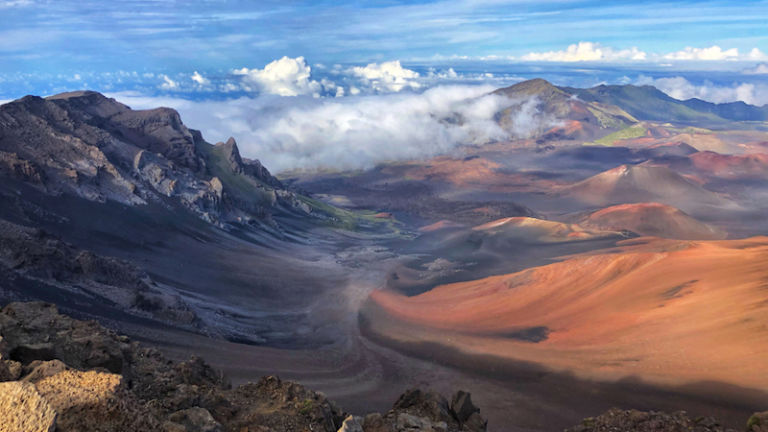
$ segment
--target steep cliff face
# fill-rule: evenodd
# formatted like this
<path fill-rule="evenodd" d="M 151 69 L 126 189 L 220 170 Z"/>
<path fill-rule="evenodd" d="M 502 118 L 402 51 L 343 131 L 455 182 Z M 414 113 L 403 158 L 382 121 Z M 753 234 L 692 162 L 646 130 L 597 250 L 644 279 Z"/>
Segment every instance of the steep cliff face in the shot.
<path fill-rule="evenodd" d="M 232 223 L 247 223 L 253 220 L 270 220 L 272 214 L 283 212 L 313 213 L 313 209 L 286 188 L 258 162 L 241 158 L 234 138 L 215 146 L 206 142 L 198 131 L 187 129 L 176 111 L 166 108 L 138 111 L 95 92 L 83 91 L 60 94 L 46 98 L 27 96 L 0 107 L 0 176 L 26 183 L 49 194 L 69 194 L 99 202 L 111 201 L 133 206 L 155 203 L 167 205 L 180 204 L 206 221 L 222 226 Z"/>

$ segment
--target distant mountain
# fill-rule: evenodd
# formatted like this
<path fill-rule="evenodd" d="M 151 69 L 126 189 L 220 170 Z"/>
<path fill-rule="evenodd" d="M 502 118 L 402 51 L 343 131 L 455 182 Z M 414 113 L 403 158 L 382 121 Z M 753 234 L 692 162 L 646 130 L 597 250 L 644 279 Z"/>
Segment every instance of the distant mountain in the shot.
<path fill-rule="evenodd" d="M 641 122 L 660 122 L 717 127 L 736 121 L 768 121 L 768 105 L 759 107 L 740 102 L 716 104 L 698 99 L 678 100 L 652 86 L 616 85 L 602 85 L 585 89 L 556 86 L 542 79 L 532 79 L 504 88 L 498 89 L 491 94 L 507 96 L 513 103 L 496 114 L 496 120 L 505 129 L 516 132 L 528 132 L 526 137 L 535 138 L 540 143 L 552 140 L 571 140 L 594 141 L 607 137 L 607 142 L 613 139 L 640 138 L 646 136 L 654 136 L 654 126 Z"/>
<path fill-rule="evenodd" d="M 579 139 L 590 140 L 614 131 L 621 130 L 637 122 L 635 118 L 624 110 L 614 105 L 608 105 L 598 101 L 585 101 L 574 98 L 572 94 L 542 79 L 534 79 L 496 90 L 493 94 L 505 96 L 515 103 L 497 114 L 497 120 L 502 127 L 512 130 L 531 128 L 526 123 L 531 121 L 532 117 L 538 116 L 549 120 L 550 125 L 546 130 L 535 131 L 534 136 L 545 139 Z M 526 104 L 532 100 L 536 102 L 533 107 Z"/>
<path fill-rule="evenodd" d="M 768 106 L 759 107 L 740 102 L 717 104 L 698 99 L 680 100 L 671 97 L 653 86 L 615 85 L 601 85 L 592 88 L 584 89 L 565 87 L 560 88 L 565 94 L 574 95 L 583 101 L 614 105 L 619 107 L 638 119 L 651 121 L 693 123 L 721 123 L 725 121 L 768 121 Z"/>

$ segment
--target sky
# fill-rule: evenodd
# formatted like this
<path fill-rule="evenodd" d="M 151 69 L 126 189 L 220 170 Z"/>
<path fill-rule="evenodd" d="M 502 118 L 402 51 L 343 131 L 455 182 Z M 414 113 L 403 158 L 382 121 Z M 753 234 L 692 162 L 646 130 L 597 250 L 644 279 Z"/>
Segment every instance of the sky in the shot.
<path fill-rule="evenodd" d="M 653 85 L 679 99 L 695 97 L 715 102 L 743 101 L 759 105 L 768 104 L 768 1 L 606 1 L 562 0 L 356 1 L 132 0 L 0 0 L 0 103 L 29 94 L 48 95 L 70 90 L 93 89 L 146 109 L 161 103 L 180 110 L 207 134 L 240 134 L 246 138 L 246 153 L 288 151 L 284 130 L 265 137 L 264 125 L 243 113 L 264 112 L 266 102 L 296 121 L 296 110 L 320 110 L 331 116 L 328 106 L 373 116 L 361 105 L 414 97 L 428 107 L 436 97 L 423 95 L 432 89 L 451 88 L 457 94 L 474 94 L 480 89 L 506 86 L 537 76 L 561 85 L 586 87 L 601 84 Z M 222 119 L 211 113 L 212 105 L 225 112 L 239 106 L 238 117 Z M 290 168 L 296 163 L 267 157 L 282 168 Z"/>

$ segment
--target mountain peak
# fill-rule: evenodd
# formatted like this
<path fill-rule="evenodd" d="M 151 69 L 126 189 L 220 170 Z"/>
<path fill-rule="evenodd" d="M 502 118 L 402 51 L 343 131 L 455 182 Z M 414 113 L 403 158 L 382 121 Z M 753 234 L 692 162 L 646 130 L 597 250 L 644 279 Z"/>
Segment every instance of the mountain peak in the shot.
<path fill-rule="evenodd" d="M 222 155 L 226 160 L 234 172 L 241 173 L 243 172 L 243 162 L 236 142 L 233 137 L 229 137 L 226 142 L 220 142 L 215 145 L 220 150 Z"/>
<path fill-rule="evenodd" d="M 116 114 L 129 111 L 129 107 L 119 102 L 112 98 L 109 98 L 98 92 L 87 90 L 82 90 L 78 91 L 66 92 L 44 98 L 47 101 L 52 102 L 66 109 L 74 109 L 89 113 L 89 114 L 101 117 L 110 117 Z"/>
<path fill-rule="evenodd" d="M 85 97 L 94 97 L 107 99 L 105 98 L 107 97 L 98 92 L 89 90 L 76 90 L 78 91 L 65 92 L 50 96 L 49 96 L 44 99 L 50 100 L 65 99 Z"/>
<path fill-rule="evenodd" d="M 537 78 L 518 83 L 512 86 L 496 90 L 492 93 L 503 95 L 509 97 L 525 97 L 536 96 L 542 99 L 549 99 L 554 96 L 568 96 L 568 94 L 559 88 L 544 79 Z"/>

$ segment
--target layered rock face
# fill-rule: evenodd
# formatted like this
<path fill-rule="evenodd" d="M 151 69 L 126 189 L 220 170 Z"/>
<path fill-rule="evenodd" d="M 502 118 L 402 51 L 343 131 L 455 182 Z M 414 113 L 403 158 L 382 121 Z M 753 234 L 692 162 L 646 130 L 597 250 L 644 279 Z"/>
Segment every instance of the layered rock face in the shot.
<path fill-rule="evenodd" d="M 361 417 L 348 415 L 323 395 L 277 377 L 264 377 L 258 382 L 231 388 L 222 375 L 196 357 L 180 363 L 170 361 L 156 350 L 145 348 L 92 322 L 79 321 L 59 314 L 55 306 L 43 303 L 13 303 L 0 310 L 0 428 L 3 432 L 56 431 L 162 431 L 166 432 L 221 431 L 362 431 L 366 432 L 403 431 L 481 432 L 486 430 L 486 423 L 468 393 L 459 392 L 449 401 L 437 393 L 412 390 L 405 393 L 387 414 L 374 413 Z"/>
<path fill-rule="evenodd" d="M 241 158 L 234 138 L 215 146 L 204 141 L 200 132 L 186 128 L 176 111 L 166 108 L 137 111 L 95 92 L 83 91 L 62 94 L 45 98 L 29 96 L 0 106 L 0 177 L 22 182 L 52 195 L 71 194 L 96 202 L 112 201 L 127 205 L 158 203 L 166 205 L 180 204 L 207 221 L 223 226 L 228 223 L 268 219 L 272 213 L 283 211 L 311 212 L 258 161 Z"/>

